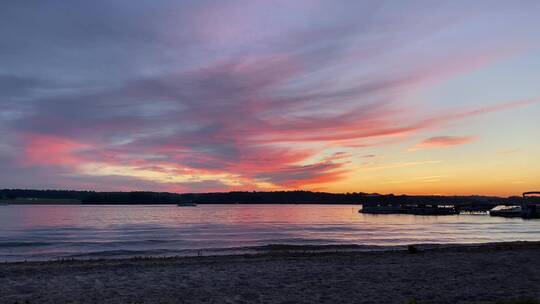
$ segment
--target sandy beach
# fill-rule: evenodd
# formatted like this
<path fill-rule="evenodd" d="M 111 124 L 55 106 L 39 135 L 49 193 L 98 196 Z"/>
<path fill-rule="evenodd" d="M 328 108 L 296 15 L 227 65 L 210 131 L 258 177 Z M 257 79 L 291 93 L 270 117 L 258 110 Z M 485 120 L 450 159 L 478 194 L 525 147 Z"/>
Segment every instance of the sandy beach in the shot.
<path fill-rule="evenodd" d="M 520 297 L 540 298 L 540 243 L 501 243 L 475 246 L 459 246 L 447 248 L 421 249 L 418 253 L 400 252 L 291 252 L 278 251 L 259 255 L 181 258 L 165 258 L 89 261 L 9 263 L 0 265 L 0 303 L 7 303 L 495 303 Z"/>

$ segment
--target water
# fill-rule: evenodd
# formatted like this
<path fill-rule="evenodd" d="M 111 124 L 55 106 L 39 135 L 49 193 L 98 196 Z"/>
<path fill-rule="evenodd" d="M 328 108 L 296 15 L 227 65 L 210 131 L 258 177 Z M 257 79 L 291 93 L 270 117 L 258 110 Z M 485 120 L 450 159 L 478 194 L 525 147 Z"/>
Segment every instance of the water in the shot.
<path fill-rule="evenodd" d="M 299 205 L 200 205 L 196 207 L 179 207 L 171 205 L 147 206 L 37 206 L 10 205 L 0 207 L 0 261 L 43 260 L 62 258 L 109 258 L 148 255 L 158 256 L 189 255 L 197 254 L 197 249 L 205 249 L 203 254 L 218 254 L 247 251 L 250 247 L 271 244 L 357 244 L 371 246 L 393 246 L 424 243 L 473 243 L 526 240 L 540 240 L 540 221 L 491 217 L 486 215 L 426 216 L 400 215 L 371 215 L 358 213 L 359 206 Z"/>

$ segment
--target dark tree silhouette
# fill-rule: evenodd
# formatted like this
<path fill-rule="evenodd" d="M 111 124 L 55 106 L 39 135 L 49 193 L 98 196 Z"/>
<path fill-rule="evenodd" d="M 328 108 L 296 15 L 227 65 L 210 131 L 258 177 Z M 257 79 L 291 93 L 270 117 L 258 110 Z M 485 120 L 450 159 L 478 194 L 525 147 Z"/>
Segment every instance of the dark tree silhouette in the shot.
<path fill-rule="evenodd" d="M 482 196 L 433 196 L 387 195 L 360 193 L 327 193 L 323 192 L 299 191 L 246 192 L 241 191 L 212 193 L 189 193 L 147 192 L 142 191 L 130 192 L 105 192 L 62 190 L 2 189 L 0 193 L 0 197 L 11 198 L 72 199 L 80 200 L 84 204 L 174 204 L 186 201 L 191 201 L 202 204 L 332 204 L 431 204 L 465 206 L 493 206 L 501 204 L 521 204 L 521 197 L 512 197 L 506 198 Z"/>

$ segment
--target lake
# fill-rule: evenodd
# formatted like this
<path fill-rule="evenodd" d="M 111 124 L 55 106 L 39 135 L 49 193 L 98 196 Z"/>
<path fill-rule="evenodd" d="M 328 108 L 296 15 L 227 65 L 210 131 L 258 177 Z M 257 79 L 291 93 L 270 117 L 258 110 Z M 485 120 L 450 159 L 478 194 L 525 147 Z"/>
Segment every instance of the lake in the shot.
<path fill-rule="evenodd" d="M 406 244 L 449 243 L 473 243 L 526 240 L 540 241 L 540 221 L 491 217 L 487 215 L 424 216 L 404 215 L 371 215 L 358 213 L 360 206 L 342 205 L 200 205 L 196 207 L 178 207 L 174 205 L 142 205 L 120 206 L 70 205 L 10 205 L 0 207 L 0 261 L 47 260 L 61 258 L 114 258 L 147 255 L 158 256 L 195 255 L 199 249 L 204 249 L 204 254 L 222 254 L 234 252 L 249 252 L 251 247 L 272 244 L 360 244 L 372 249 L 389 248 Z"/>

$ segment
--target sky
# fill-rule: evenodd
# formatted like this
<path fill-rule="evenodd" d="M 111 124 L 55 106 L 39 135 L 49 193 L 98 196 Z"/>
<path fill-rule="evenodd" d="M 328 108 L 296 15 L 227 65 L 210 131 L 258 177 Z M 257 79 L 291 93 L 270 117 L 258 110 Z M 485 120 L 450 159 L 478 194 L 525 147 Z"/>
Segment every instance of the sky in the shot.
<path fill-rule="evenodd" d="M 113 190 L 124 191 L 139 190 L 185 192 L 288 190 L 298 189 L 337 192 L 376 192 L 380 193 L 517 195 L 540 187 L 540 1 L 281 1 L 215 1 L 115 0 L 27 1 L 5 0 L 0 11 L 0 188 Z"/>

